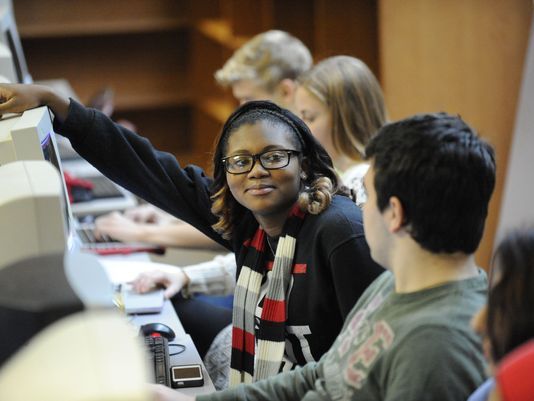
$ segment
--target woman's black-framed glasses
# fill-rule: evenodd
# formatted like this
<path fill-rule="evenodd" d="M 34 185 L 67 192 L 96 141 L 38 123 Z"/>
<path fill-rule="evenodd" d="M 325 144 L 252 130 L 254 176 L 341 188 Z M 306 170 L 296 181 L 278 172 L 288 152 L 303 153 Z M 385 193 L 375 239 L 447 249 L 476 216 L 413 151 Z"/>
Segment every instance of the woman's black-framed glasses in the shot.
<path fill-rule="evenodd" d="M 267 170 L 272 170 L 285 168 L 289 163 L 293 154 L 297 155 L 301 153 L 300 151 L 285 149 L 277 149 L 275 150 L 270 150 L 252 155 L 244 154 L 229 156 L 222 159 L 226 171 L 231 174 L 244 174 L 251 171 L 258 160 L 263 168 Z"/>

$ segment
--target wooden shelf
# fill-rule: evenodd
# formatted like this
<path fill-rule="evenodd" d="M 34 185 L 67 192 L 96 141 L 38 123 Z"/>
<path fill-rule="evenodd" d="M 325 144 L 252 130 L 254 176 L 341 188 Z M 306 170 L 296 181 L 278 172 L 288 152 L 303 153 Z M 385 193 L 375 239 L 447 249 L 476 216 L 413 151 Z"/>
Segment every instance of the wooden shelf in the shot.
<path fill-rule="evenodd" d="M 138 110 L 149 111 L 154 109 L 170 107 L 177 107 L 190 104 L 191 98 L 189 92 L 185 91 L 178 93 L 147 93 L 131 95 L 126 95 L 120 92 L 117 93 L 115 99 L 115 110 L 119 111 Z"/>
<path fill-rule="evenodd" d="M 32 0 L 15 0 L 14 7 L 19 32 L 23 38 L 42 38 L 64 36 L 106 35 L 171 30 L 184 27 L 189 20 L 190 6 L 189 1 L 165 0 L 93 0 L 89 1 L 55 0 L 38 1 Z"/>
<path fill-rule="evenodd" d="M 115 92 L 117 97 L 117 107 L 121 109 L 134 108 L 146 108 L 180 104 L 189 99 L 189 87 L 187 57 L 188 49 L 187 36 L 185 32 L 152 32 L 141 34 L 117 35 L 109 37 L 77 37 L 37 39 L 24 39 L 23 43 L 29 68 L 35 79 L 48 79 L 60 77 L 68 80 L 81 100 L 85 102 L 96 92 L 109 85 Z M 61 49 L 61 52 L 55 51 L 51 53 L 49 49 Z"/>
<path fill-rule="evenodd" d="M 214 120 L 220 122 L 221 126 L 227 119 L 237 106 L 237 102 L 226 99 L 205 99 L 197 104 L 197 106 L 201 111 Z"/>
<path fill-rule="evenodd" d="M 244 37 L 238 37 L 233 35 L 230 23 L 227 21 L 216 19 L 206 19 L 197 22 L 196 26 L 197 30 L 207 37 L 228 48 L 228 49 L 235 50 L 245 43 L 250 38 Z"/>
<path fill-rule="evenodd" d="M 182 18 L 169 17 L 149 20 L 133 21 L 128 20 L 118 21 L 102 21 L 97 23 L 89 21 L 64 23 L 60 25 L 39 24 L 21 25 L 19 29 L 22 38 L 49 38 L 69 36 L 96 36 L 120 34 L 133 34 L 137 33 L 165 31 L 180 29 L 186 27 L 186 21 Z"/>

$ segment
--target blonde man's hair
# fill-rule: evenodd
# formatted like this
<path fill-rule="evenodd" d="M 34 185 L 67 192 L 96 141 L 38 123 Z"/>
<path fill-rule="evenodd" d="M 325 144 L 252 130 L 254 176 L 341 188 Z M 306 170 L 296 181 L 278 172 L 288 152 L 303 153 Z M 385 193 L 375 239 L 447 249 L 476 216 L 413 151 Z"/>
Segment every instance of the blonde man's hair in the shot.
<path fill-rule="evenodd" d="M 225 88 L 241 80 L 255 80 L 268 90 L 273 90 L 275 86 L 284 79 L 290 79 L 295 80 L 301 74 L 312 67 L 312 57 L 309 50 L 300 40 L 286 32 L 278 30 L 271 30 L 255 36 L 236 51 L 233 55 L 215 74 L 216 82 Z"/>
<path fill-rule="evenodd" d="M 360 160 L 364 155 L 365 146 L 386 121 L 386 109 L 382 90 L 376 78 L 364 62 L 356 58 L 348 56 L 334 56 L 326 59 L 317 64 L 309 71 L 300 76 L 297 80 L 300 86 L 306 89 L 327 106 L 332 116 L 332 126 L 333 144 L 337 151 L 348 156 L 354 160 Z"/>

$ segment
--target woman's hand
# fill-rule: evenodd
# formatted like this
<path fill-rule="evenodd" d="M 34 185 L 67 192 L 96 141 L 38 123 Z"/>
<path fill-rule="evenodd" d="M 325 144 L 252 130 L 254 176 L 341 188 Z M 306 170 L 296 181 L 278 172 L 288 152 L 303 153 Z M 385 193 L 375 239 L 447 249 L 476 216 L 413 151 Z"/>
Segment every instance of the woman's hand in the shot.
<path fill-rule="evenodd" d="M 160 224 L 179 220 L 154 206 L 150 204 L 145 204 L 124 211 L 124 216 L 135 222 L 142 223 L 147 223 Z"/>
<path fill-rule="evenodd" d="M 188 396 L 181 393 L 168 387 L 164 386 L 160 384 L 148 384 L 149 388 L 149 393 L 151 394 L 153 401 L 195 401 L 195 397 Z"/>
<path fill-rule="evenodd" d="M 137 223 L 118 212 L 111 212 L 113 213 L 98 217 L 95 221 L 95 225 L 94 234 L 97 239 L 102 239 L 102 237 L 106 235 L 116 240 L 124 242 L 141 242 L 144 240 L 143 235 L 143 225 Z"/>
<path fill-rule="evenodd" d="M 11 113 L 19 113 L 29 109 L 37 107 L 42 105 L 46 105 L 50 107 L 56 116 L 63 120 L 67 117 L 69 101 L 56 94 L 53 90 L 45 86 L 39 85 L 13 84 L 0 84 L 0 114 Z"/>
<path fill-rule="evenodd" d="M 135 291 L 142 293 L 147 292 L 158 286 L 162 286 L 166 288 L 164 294 L 167 299 L 171 298 L 189 284 L 189 278 L 181 269 L 177 268 L 175 272 L 171 273 L 157 270 L 144 273 L 141 274 L 131 283 Z"/>

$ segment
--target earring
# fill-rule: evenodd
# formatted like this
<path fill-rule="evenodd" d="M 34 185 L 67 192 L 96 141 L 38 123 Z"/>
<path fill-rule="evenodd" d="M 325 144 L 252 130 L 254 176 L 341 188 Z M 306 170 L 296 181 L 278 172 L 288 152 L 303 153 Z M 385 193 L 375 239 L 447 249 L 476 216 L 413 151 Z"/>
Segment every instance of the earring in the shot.
<path fill-rule="evenodd" d="M 305 172 L 302 172 L 301 171 L 300 176 L 302 180 L 306 180 L 307 178 L 307 176 Z"/>

